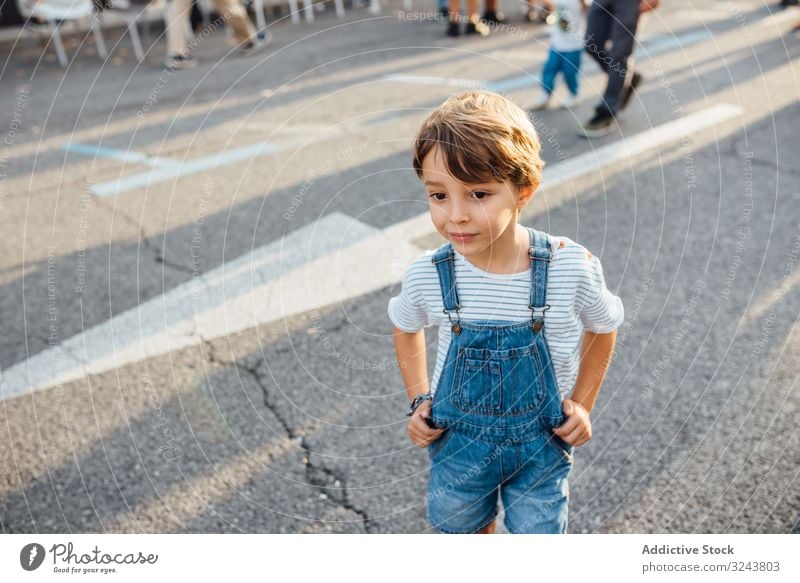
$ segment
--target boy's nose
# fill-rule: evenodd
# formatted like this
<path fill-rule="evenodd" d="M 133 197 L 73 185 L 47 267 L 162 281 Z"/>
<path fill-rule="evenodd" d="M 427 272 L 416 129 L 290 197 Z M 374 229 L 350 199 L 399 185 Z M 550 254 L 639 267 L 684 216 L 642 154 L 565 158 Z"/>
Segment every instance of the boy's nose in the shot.
<path fill-rule="evenodd" d="M 469 221 L 469 215 L 467 211 L 463 207 L 455 206 L 451 209 L 451 219 L 455 224 L 463 223 Z"/>

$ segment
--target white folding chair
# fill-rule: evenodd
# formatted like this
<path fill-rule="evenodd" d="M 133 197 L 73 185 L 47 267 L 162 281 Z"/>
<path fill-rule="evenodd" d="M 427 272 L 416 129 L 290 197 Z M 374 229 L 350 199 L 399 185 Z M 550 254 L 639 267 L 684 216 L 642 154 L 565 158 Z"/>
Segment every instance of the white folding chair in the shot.
<path fill-rule="evenodd" d="M 88 17 L 91 21 L 91 27 L 100 58 L 104 60 L 108 57 L 95 6 L 92 0 L 24 0 L 19 3 L 20 12 L 27 18 L 26 25 L 33 20 L 45 21 L 48 25 L 51 39 L 55 48 L 60 65 L 66 67 L 68 62 L 60 32 L 62 25 L 67 22 L 75 22 Z"/>

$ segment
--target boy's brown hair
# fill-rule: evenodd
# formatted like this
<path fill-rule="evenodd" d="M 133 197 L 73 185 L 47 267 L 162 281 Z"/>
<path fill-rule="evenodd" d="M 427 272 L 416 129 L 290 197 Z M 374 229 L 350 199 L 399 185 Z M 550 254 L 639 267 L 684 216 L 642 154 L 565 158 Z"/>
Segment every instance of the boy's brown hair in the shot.
<path fill-rule="evenodd" d="M 516 105 L 501 95 L 485 91 L 471 91 L 449 98 L 426 119 L 416 136 L 413 148 L 413 165 L 418 176 L 422 179 L 422 161 L 437 146 L 442 150 L 449 173 L 457 179 L 468 184 L 480 183 L 489 180 L 502 182 L 509 181 L 518 187 L 537 186 L 541 183 L 542 170 L 544 163 L 540 156 L 541 145 L 535 129 L 527 115 Z"/>

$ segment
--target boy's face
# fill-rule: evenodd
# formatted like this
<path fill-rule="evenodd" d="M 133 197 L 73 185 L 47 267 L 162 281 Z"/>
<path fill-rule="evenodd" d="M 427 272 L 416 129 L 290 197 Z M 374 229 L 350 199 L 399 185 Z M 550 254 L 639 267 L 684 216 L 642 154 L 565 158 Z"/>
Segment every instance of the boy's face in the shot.
<path fill-rule="evenodd" d="M 434 147 L 422 161 L 422 176 L 428 195 L 429 208 L 432 221 L 440 234 L 453 244 L 454 249 L 466 257 L 483 255 L 505 232 L 513 235 L 518 213 L 533 197 L 535 187 L 519 188 L 509 182 L 497 182 L 493 180 L 477 184 L 466 184 L 453 177 L 448 171 L 441 148 Z"/>

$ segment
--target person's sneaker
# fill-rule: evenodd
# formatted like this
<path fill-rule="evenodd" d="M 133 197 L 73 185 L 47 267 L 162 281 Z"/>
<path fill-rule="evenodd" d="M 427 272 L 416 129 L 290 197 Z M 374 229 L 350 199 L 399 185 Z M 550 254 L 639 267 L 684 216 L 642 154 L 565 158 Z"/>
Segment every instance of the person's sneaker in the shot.
<path fill-rule="evenodd" d="M 531 107 L 531 111 L 538 111 L 547 109 L 550 101 L 551 95 L 545 92 L 541 92 Z"/>
<path fill-rule="evenodd" d="M 620 100 L 619 107 L 620 110 L 624 109 L 629 103 L 631 98 L 637 87 L 642 81 L 642 77 L 638 72 L 634 72 L 632 76 L 631 81 L 628 85 L 624 87 L 620 96 Z"/>
<path fill-rule="evenodd" d="M 190 55 L 180 55 L 170 54 L 165 58 L 164 65 L 165 67 L 171 70 L 183 70 L 197 67 L 198 63 L 196 59 Z"/>
<path fill-rule="evenodd" d="M 588 138 L 597 138 L 605 136 L 612 132 L 616 125 L 616 121 L 613 115 L 607 111 L 601 111 L 596 113 L 594 117 L 583 126 L 581 135 Z"/>
<path fill-rule="evenodd" d="M 461 34 L 460 29 L 459 23 L 456 21 L 450 21 L 448 24 L 447 33 L 446 31 L 447 36 L 452 37 L 456 37 Z"/>
<path fill-rule="evenodd" d="M 272 40 L 272 34 L 268 31 L 259 31 L 253 39 L 247 42 L 241 47 L 240 52 L 241 56 L 251 56 L 260 52 L 270 44 Z"/>
<path fill-rule="evenodd" d="M 486 24 L 479 20 L 480 21 L 474 22 L 470 21 L 466 27 L 466 34 L 477 34 L 481 36 L 488 36 L 490 33 L 490 28 Z"/>
<path fill-rule="evenodd" d="M 561 108 L 572 109 L 577 103 L 577 96 L 573 94 L 569 93 L 561 101 Z"/>

